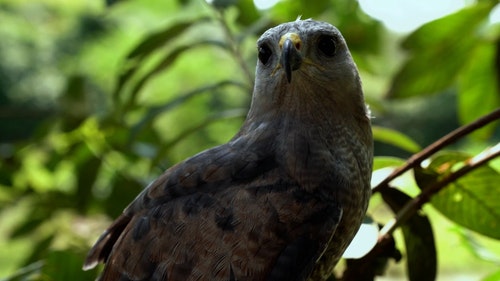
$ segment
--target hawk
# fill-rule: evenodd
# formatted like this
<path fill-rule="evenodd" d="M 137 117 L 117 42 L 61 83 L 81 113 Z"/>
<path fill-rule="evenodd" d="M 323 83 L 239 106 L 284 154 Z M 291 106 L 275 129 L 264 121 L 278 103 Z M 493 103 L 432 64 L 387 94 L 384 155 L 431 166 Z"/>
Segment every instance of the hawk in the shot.
<path fill-rule="evenodd" d="M 365 105 L 359 75 L 345 41 L 338 29 L 328 23 L 311 20 L 299 20 L 279 25 L 266 31 L 257 42 L 258 58 L 255 83 L 250 110 L 240 130 L 229 142 L 202 152 L 171 167 L 141 192 L 99 238 L 86 257 L 84 269 L 89 269 L 104 261 L 105 266 L 99 280 L 106 281 L 166 281 L 203 281 L 234 281 L 322 280 L 328 276 L 357 231 L 365 214 L 370 195 L 370 183 L 372 160 L 372 139 L 369 113 Z"/>

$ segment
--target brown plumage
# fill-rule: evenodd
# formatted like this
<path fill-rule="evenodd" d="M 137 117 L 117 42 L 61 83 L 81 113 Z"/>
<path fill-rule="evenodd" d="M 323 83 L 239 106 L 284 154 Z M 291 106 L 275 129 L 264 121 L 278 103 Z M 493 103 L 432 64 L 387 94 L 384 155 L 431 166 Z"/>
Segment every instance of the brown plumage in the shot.
<path fill-rule="evenodd" d="M 92 268 L 99 262 L 107 263 L 99 280 L 163 280 L 178 281 L 210 280 L 214 281 L 243 280 L 305 280 L 314 276 L 315 280 L 322 280 L 330 272 L 355 234 L 365 213 L 370 193 L 369 183 L 371 174 L 372 142 L 369 115 L 364 104 L 359 76 L 344 39 L 336 28 L 327 23 L 310 20 L 299 20 L 280 25 L 265 32 L 258 41 L 259 59 L 257 65 L 255 86 L 250 111 L 240 131 L 227 143 L 200 153 L 170 168 L 139 195 L 101 236 L 89 253 L 84 268 Z"/>

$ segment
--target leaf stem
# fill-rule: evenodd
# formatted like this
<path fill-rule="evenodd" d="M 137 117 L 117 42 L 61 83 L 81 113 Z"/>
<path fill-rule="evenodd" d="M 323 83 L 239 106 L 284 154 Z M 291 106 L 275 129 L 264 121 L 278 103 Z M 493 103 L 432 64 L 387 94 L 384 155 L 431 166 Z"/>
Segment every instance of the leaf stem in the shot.
<path fill-rule="evenodd" d="M 381 189 L 389 187 L 390 182 L 405 172 L 420 164 L 424 160 L 446 146 L 456 141 L 466 135 L 500 118 L 500 108 L 480 118 L 473 122 L 458 128 L 430 145 L 419 152 L 410 157 L 404 165 L 396 169 L 387 177 L 371 190 L 374 193 L 379 192 Z"/>

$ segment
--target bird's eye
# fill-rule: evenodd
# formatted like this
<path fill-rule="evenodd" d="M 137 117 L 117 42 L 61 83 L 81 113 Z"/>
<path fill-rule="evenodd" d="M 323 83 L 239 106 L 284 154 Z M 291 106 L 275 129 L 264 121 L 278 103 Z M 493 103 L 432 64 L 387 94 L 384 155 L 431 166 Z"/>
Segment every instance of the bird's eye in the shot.
<path fill-rule="evenodd" d="M 336 46 L 335 40 L 333 36 L 325 35 L 324 35 L 319 38 L 318 43 L 318 49 L 325 55 L 329 57 L 335 56 Z"/>
<path fill-rule="evenodd" d="M 272 52 L 270 48 L 266 45 L 262 45 L 258 47 L 258 57 L 261 63 L 265 65 L 269 60 L 272 54 Z"/>

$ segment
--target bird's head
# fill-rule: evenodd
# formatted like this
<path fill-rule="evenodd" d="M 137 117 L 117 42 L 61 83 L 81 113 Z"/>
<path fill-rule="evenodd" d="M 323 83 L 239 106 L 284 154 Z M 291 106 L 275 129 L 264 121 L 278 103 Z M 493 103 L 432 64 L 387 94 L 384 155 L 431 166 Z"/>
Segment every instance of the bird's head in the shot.
<path fill-rule="evenodd" d="M 356 66 L 351 56 L 345 41 L 338 29 L 328 23 L 311 20 L 299 20 L 282 24 L 266 31 L 257 42 L 258 58 L 255 84 L 251 113 L 257 114 L 277 110 L 292 110 L 294 115 L 303 112 L 310 114 L 318 110 L 329 110 L 334 115 L 346 111 L 366 117 L 367 113 L 363 98 L 361 83 Z"/>

